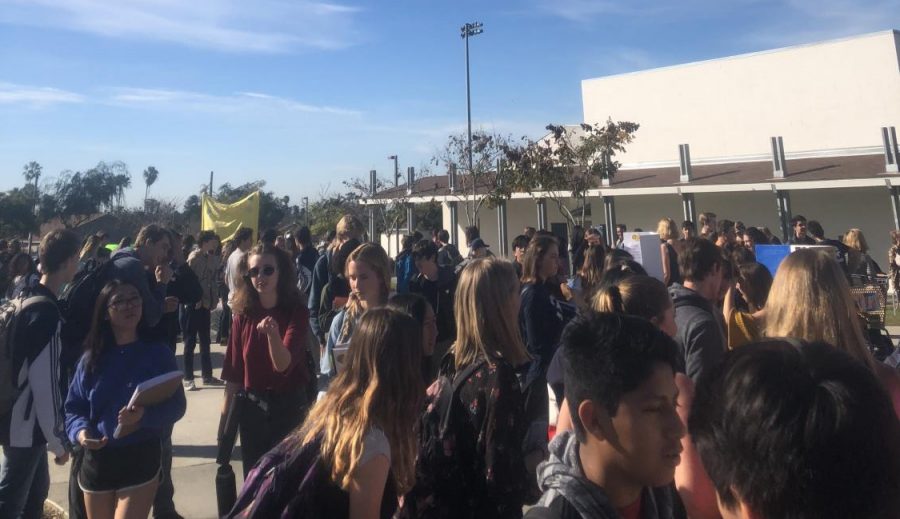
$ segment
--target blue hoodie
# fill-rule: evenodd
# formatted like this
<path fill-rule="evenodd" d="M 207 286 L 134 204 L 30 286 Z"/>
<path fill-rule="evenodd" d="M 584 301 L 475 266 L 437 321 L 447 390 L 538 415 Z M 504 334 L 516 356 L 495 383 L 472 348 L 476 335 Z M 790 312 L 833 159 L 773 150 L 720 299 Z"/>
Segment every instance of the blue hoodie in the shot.
<path fill-rule="evenodd" d="M 183 389 L 179 388 L 173 396 L 163 403 L 145 408 L 139 430 L 116 440 L 113 435 L 118 422 L 118 412 L 127 405 L 137 385 L 156 376 L 178 370 L 173 352 L 163 343 L 139 341 L 126 345 L 110 345 L 102 349 L 93 372 L 87 372 L 86 355 L 80 360 L 65 402 L 66 432 L 71 442 L 76 443 L 78 432 L 82 429 L 88 429 L 89 435 L 97 439 L 105 436 L 110 440 L 105 448 L 129 445 L 160 437 L 163 431 L 182 418 L 186 410 L 186 400 Z"/>

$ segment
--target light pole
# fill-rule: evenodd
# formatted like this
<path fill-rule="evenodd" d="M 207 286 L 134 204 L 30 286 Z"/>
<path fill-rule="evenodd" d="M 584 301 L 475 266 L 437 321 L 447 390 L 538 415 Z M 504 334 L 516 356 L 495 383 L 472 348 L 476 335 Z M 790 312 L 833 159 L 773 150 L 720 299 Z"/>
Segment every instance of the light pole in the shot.
<path fill-rule="evenodd" d="M 479 22 L 467 23 L 460 28 L 461 36 L 465 41 L 466 59 L 466 84 L 467 106 L 467 131 L 468 165 L 469 174 L 472 174 L 473 167 L 472 150 L 471 110 L 470 79 L 469 54 L 469 38 L 483 32 L 483 24 Z"/>
<path fill-rule="evenodd" d="M 309 198 L 307 197 L 303 197 L 302 200 L 304 206 L 305 224 L 306 227 L 309 228 Z"/>
<path fill-rule="evenodd" d="M 394 172 L 395 188 L 399 187 L 399 179 L 400 177 L 398 161 L 398 155 L 392 155 L 387 158 L 394 161 Z M 395 218 L 395 249 L 399 255 L 399 218 Z"/>

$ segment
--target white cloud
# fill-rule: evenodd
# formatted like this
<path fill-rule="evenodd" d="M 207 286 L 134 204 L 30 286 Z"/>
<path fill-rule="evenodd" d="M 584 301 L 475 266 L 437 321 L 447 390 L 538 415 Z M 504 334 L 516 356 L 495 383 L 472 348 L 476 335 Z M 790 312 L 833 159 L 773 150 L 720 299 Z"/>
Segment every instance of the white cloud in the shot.
<path fill-rule="evenodd" d="M 113 38 L 155 41 L 227 52 L 276 53 L 310 49 L 337 49 L 347 47 L 359 41 L 360 36 L 354 20 L 360 9 L 351 6 L 304 0 L 11 0 L 0 0 L 0 22 L 18 25 L 59 28 Z"/>
<path fill-rule="evenodd" d="M 350 116 L 362 115 L 359 111 L 340 107 L 306 104 L 292 99 L 254 92 L 241 92 L 230 95 L 215 95 L 186 91 L 139 88 L 116 88 L 107 100 L 108 103 L 119 106 L 173 110 L 227 113 L 243 112 L 250 113 L 260 113 L 265 111 L 296 112 Z"/>
<path fill-rule="evenodd" d="M 23 105 L 33 107 L 45 107 L 51 105 L 66 103 L 80 103 L 85 101 L 85 97 L 79 94 L 67 91 L 49 87 L 39 87 L 0 82 L 0 104 L 13 105 Z"/>
<path fill-rule="evenodd" d="M 627 2 L 608 0 L 533 0 L 535 6 L 538 11 L 574 22 L 589 22 L 604 16 L 642 16 L 657 15 L 677 10 L 683 10 L 687 4 L 694 3 L 699 0 L 683 0 L 679 2 L 674 2 L 655 0 L 631 0 Z"/>

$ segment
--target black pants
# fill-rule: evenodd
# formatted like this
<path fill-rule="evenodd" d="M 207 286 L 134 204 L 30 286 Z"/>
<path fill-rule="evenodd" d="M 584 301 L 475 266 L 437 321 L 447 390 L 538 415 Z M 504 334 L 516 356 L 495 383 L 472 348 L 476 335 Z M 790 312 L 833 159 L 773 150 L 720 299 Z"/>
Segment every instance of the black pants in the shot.
<path fill-rule="evenodd" d="M 194 379 L 194 352 L 197 340 L 199 334 L 201 374 L 204 380 L 212 378 L 212 367 L 210 355 L 210 310 L 206 308 L 188 308 L 187 331 L 184 337 L 184 380 L 190 380 Z"/>
<path fill-rule="evenodd" d="M 164 517 L 167 515 L 173 515 L 175 511 L 174 498 L 175 490 L 171 475 L 173 454 L 172 437 L 172 430 L 174 426 L 170 426 L 165 432 L 161 442 L 161 476 L 159 486 L 153 504 L 153 518 Z"/>
<path fill-rule="evenodd" d="M 301 423 L 305 416 L 308 406 L 302 387 L 283 394 L 265 393 L 250 393 L 241 410 L 239 425 L 243 469 L 245 479 L 250 471 L 262 456 L 281 441 Z"/>
<path fill-rule="evenodd" d="M 227 289 L 222 297 L 222 311 L 219 315 L 219 320 L 216 338 L 216 342 L 220 343 L 224 340 L 228 339 L 232 322 L 232 316 L 230 307 L 228 305 L 228 292 Z"/>

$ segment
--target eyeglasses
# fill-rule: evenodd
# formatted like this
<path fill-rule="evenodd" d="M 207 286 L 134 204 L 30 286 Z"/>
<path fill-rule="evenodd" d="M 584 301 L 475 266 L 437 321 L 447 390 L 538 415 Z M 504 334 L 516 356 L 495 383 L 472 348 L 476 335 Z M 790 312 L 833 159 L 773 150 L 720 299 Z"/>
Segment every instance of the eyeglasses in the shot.
<path fill-rule="evenodd" d="M 271 276 L 277 271 L 273 265 L 264 265 L 261 269 L 258 267 L 249 268 L 248 273 L 248 277 L 252 278 L 256 278 L 261 275 L 267 277 Z"/>
<path fill-rule="evenodd" d="M 127 308 L 131 308 L 135 307 L 140 306 L 142 302 L 142 298 L 138 295 L 133 296 L 128 298 L 120 298 L 113 300 L 109 301 L 108 307 L 117 310 L 121 310 Z"/>

